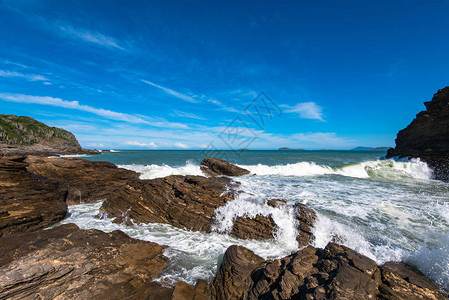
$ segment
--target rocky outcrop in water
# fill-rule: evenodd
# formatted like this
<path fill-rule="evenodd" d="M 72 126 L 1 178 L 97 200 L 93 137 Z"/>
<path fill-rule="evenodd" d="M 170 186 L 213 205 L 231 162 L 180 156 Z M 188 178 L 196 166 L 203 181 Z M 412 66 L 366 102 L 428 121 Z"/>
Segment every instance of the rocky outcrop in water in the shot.
<path fill-rule="evenodd" d="M 0 274 L 0 299 L 136 299 L 170 299 L 172 289 L 163 287 L 153 281 L 167 265 L 167 259 L 162 255 L 164 247 L 154 243 L 133 239 L 119 231 L 107 233 L 97 230 L 80 230 L 75 224 L 68 224 L 48 230 L 4 236 L 0 240 Z"/>
<path fill-rule="evenodd" d="M 24 162 L 24 157 L 0 157 L 0 236 L 17 232 L 34 231 L 51 225 L 61 220 L 65 217 L 67 210 L 67 205 L 65 201 L 67 196 L 67 190 L 65 186 L 56 181 L 41 177 L 27 171 L 28 163 Z"/>
<path fill-rule="evenodd" d="M 228 178 L 219 177 L 187 176 L 174 175 L 150 180 L 139 180 L 131 181 L 121 189 L 109 195 L 104 202 L 100 210 L 119 223 L 133 221 L 137 223 L 161 223 L 170 224 L 176 227 L 189 230 L 210 232 L 215 209 L 234 199 L 233 182 Z"/>
<path fill-rule="evenodd" d="M 247 239 L 254 239 L 263 240 L 273 238 L 276 230 L 278 229 L 276 224 L 270 215 L 268 216 L 257 215 L 255 218 L 243 217 L 239 217 L 234 220 L 233 226 L 230 235 L 238 238 Z M 313 239 L 312 229 L 316 219 L 316 215 L 315 211 L 302 204 L 296 203 L 293 208 L 297 224 L 297 230 L 298 234 L 297 237 L 298 247 L 306 247 Z M 278 207 L 286 209 L 289 206 L 285 200 L 275 199 L 271 199 L 267 201 L 267 205 L 274 207 Z"/>
<path fill-rule="evenodd" d="M 426 109 L 417 114 L 415 119 L 404 129 L 398 132 L 396 140 L 396 147 L 388 150 L 387 158 L 395 156 L 406 157 L 418 157 L 422 160 L 428 163 L 434 172 L 434 178 L 447 181 L 449 180 L 449 87 L 445 87 L 437 92 L 429 102 L 425 102 Z"/>
<path fill-rule="evenodd" d="M 218 300 L 241 299 L 435 299 L 446 299 L 444 294 L 418 271 L 402 263 L 389 262 L 379 268 L 374 261 L 348 248 L 330 242 L 324 250 L 309 246 L 286 257 L 274 260 L 265 260 L 242 246 L 232 246 L 228 248 L 216 276 L 211 283 L 212 298 Z"/>
<path fill-rule="evenodd" d="M 68 188 L 67 201 L 68 205 L 91 202 L 104 199 L 112 193 L 123 187 L 131 180 L 138 179 L 139 175 L 138 173 L 118 167 L 113 164 L 108 162 L 92 161 L 76 158 L 49 158 L 32 156 L 28 156 L 25 160 L 27 164 L 27 171 L 37 175 L 58 181 Z"/>
<path fill-rule="evenodd" d="M 23 116 L 7 115 L 0 114 L 0 153 L 7 155 L 43 155 L 45 156 L 61 154 L 98 154 L 99 152 L 95 150 L 87 150 L 82 148 L 72 133 L 62 129 L 54 127 L 50 127 L 32 118 Z"/>
<path fill-rule="evenodd" d="M 210 157 L 205 157 L 201 163 L 200 167 L 203 172 L 208 175 L 213 176 L 218 176 L 222 175 L 229 176 L 238 176 L 245 175 L 250 173 L 250 171 L 243 168 L 239 167 L 224 160 L 218 158 Z"/>

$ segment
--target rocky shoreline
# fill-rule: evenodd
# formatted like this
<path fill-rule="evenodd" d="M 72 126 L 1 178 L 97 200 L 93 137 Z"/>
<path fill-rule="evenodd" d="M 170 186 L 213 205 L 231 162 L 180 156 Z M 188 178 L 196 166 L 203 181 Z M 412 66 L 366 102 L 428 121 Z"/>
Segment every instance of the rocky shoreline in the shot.
<path fill-rule="evenodd" d="M 389 149 L 386 157 L 389 158 L 397 156 L 404 157 L 418 158 L 427 163 L 433 171 L 434 178 L 440 180 L 449 181 L 449 86 L 438 91 L 429 102 L 425 102 L 426 109 L 417 114 L 415 119 L 404 129 L 398 132 L 396 140 L 396 147 Z"/>
<path fill-rule="evenodd" d="M 402 263 L 389 262 L 382 266 L 346 247 L 331 243 L 324 249 L 318 249 L 309 245 L 313 238 L 312 229 L 317 214 L 305 205 L 297 204 L 294 208 L 298 229 L 298 247 L 303 249 L 283 258 L 266 261 L 242 246 L 232 246 L 227 250 L 216 276 L 209 282 L 200 279 L 194 287 L 180 280 L 174 287 L 163 286 L 155 280 L 169 264 L 163 253 L 164 246 L 131 238 L 120 231 L 105 233 L 98 230 L 81 230 L 74 223 L 42 230 L 64 218 L 68 206 L 105 199 L 99 213 L 105 213 L 119 223 L 165 223 L 186 230 L 211 232 L 215 209 L 233 200 L 238 193 L 239 183 L 233 177 L 250 172 L 221 160 L 206 158 L 201 165 L 208 176 L 170 176 L 148 180 L 139 179 L 138 174 L 106 162 L 94 162 L 76 158 L 50 158 L 31 156 L 1 156 L 0 161 L 0 246 L 0 271 L 3 275 L 0 281 L 0 298 L 27 299 L 39 297 L 43 299 L 65 298 L 152 299 L 366 299 L 370 298 L 389 299 L 444 299 L 448 296 L 416 270 Z M 237 218 L 229 235 L 244 239 L 271 239 L 277 226 L 271 217 L 258 215 L 254 218 Z M 274 207 L 289 205 L 281 199 L 269 199 L 266 204 Z"/>

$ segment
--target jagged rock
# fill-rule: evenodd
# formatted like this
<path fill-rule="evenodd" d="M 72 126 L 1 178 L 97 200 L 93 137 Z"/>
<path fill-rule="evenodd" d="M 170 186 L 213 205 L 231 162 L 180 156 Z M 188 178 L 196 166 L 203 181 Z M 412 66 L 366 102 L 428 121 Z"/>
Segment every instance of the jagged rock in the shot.
<path fill-rule="evenodd" d="M 174 175 L 150 180 L 137 180 L 131 181 L 123 188 L 109 195 L 104 202 L 100 210 L 107 213 L 109 217 L 115 218 L 115 222 L 125 222 L 132 220 L 137 223 L 148 223 L 153 222 L 170 224 L 177 227 L 190 230 L 210 232 L 215 209 L 223 205 L 234 198 L 231 179 L 219 177 L 187 176 Z"/>
<path fill-rule="evenodd" d="M 32 118 L 23 116 L 7 115 L 0 114 L 0 153 L 7 155 L 42 155 L 46 156 L 60 154 L 100 154 L 95 150 L 87 150 L 82 148 L 73 134 L 63 129 L 48 126 Z"/>
<path fill-rule="evenodd" d="M 257 239 L 261 240 L 273 238 L 274 231 L 276 225 L 273 219 L 269 215 L 268 217 L 260 215 L 257 215 L 255 218 L 239 217 L 235 219 L 233 225 L 230 235 L 238 238 L 245 239 Z"/>
<path fill-rule="evenodd" d="M 218 158 L 210 157 L 205 157 L 201 163 L 200 167 L 203 172 L 211 176 L 218 176 L 222 175 L 229 176 L 238 176 L 245 175 L 250 173 L 250 171 L 240 167 L 234 165 L 224 160 Z"/>
<path fill-rule="evenodd" d="M 220 267 L 215 278 L 213 280 L 211 284 L 211 292 L 212 298 L 218 300 L 243 299 L 245 294 L 249 288 L 251 281 L 250 277 L 253 270 L 264 261 L 264 260 L 245 247 L 233 245 L 228 248 L 225 253 Z"/>
<path fill-rule="evenodd" d="M 272 215 L 266 216 L 258 215 L 254 218 L 244 217 L 239 217 L 235 219 L 230 235 L 238 238 L 247 239 L 257 239 L 261 240 L 273 238 L 277 226 L 271 216 Z M 313 239 L 312 229 L 316 219 L 316 212 L 303 204 L 298 203 L 294 205 L 294 212 L 296 217 L 298 229 L 297 241 L 299 247 L 306 247 Z M 269 199 L 266 204 L 272 207 L 276 207 L 288 206 L 287 201 L 279 199 Z"/>
<path fill-rule="evenodd" d="M 52 229 L 35 232 L 21 233 L 5 236 L 0 239 L 0 271 L 2 275 L 0 279 L 0 299 L 19 299 L 146 299 L 162 299 L 172 293 L 172 289 L 162 287 L 153 281 L 167 265 L 167 259 L 162 255 L 164 247 L 154 243 L 133 239 L 120 231 L 108 233 L 93 229 L 87 230 L 80 230 L 75 224 L 67 224 Z"/>
<path fill-rule="evenodd" d="M 25 157 L 0 157 L 0 236 L 17 232 L 34 231 L 51 225 L 61 220 L 65 217 L 67 210 L 67 205 L 65 202 L 67 194 L 67 189 L 57 182 L 46 178 L 34 175 L 26 170 L 28 164 L 23 161 Z"/>
<path fill-rule="evenodd" d="M 312 209 L 309 208 L 305 205 L 300 203 L 296 203 L 294 207 L 295 211 L 296 218 L 298 225 L 298 234 L 297 239 L 299 247 L 303 247 L 307 245 L 314 239 L 312 231 L 314 225 L 316 220 L 316 212 Z"/>
<path fill-rule="evenodd" d="M 126 185 L 129 180 L 138 179 L 139 174 L 132 171 L 120 168 L 109 162 L 92 161 L 76 158 L 49 158 L 33 156 L 28 156 L 25 161 L 28 163 L 27 170 L 37 175 L 56 180 L 67 186 L 68 191 L 67 204 L 73 204 L 86 203 L 104 199 L 110 194 Z"/>
<path fill-rule="evenodd" d="M 374 261 L 346 247 L 332 243 L 329 243 L 324 250 L 309 246 L 286 257 L 279 259 L 265 261 L 246 248 L 239 246 L 230 246 L 224 256 L 222 264 L 211 284 L 212 295 L 214 299 L 339 299 L 445 299 L 446 295 L 439 291 L 437 286 L 431 283 L 420 273 L 405 264 L 389 262 L 384 265 L 381 271 Z"/>
<path fill-rule="evenodd" d="M 406 157 L 418 157 L 422 160 L 428 163 L 434 172 L 434 178 L 449 181 L 449 86 L 438 91 L 433 97 L 431 101 L 424 103 L 427 109 L 417 114 L 415 119 L 404 129 L 398 132 L 396 140 L 396 147 L 388 150 L 387 158 L 395 156 Z"/>
<path fill-rule="evenodd" d="M 397 262 L 386 262 L 381 268 L 383 282 L 380 288 L 382 295 L 381 299 L 386 299 L 390 300 L 397 299 L 443 299 L 438 287 L 427 279 L 424 276 L 421 272 L 403 263 Z"/>

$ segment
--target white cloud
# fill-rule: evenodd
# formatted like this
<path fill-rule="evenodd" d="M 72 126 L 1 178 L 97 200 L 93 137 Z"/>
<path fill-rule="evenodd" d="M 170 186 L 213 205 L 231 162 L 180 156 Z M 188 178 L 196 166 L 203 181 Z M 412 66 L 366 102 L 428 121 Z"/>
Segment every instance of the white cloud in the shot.
<path fill-rule="evenodd" d="M 237 113 L 241 113 L 242 112 L 230 106 L 228 106 L 219 101 L 215 99 L 208 99 L 207 101 L 214 104 L 218 106 L 223 110 L 225 111 Z"/>
<path fill-rule="evenodd" d="M 149 147 L 154 149 L 158 148 L 158 145 L 153 142 L 148 143 L 144 143 L 136 141 L 129 141 L 125 143 L 128 145 L 143 147 Z"/>
<path fill-rule="evenodd" d="M 173 144 L 175 145 L 175 146 L 182 149 L 187 149 L 189 148 L 188 145 L 184 144 L 180 142 L 177 142 Z"/>
<path fill-rule="evenodd" d="M 58 28 L 62 34 L 71 38 L 79 39 L 89 43 L 91 43 L 108 48 L 113 48 L 121 50 L 126 50 L 119 45 L 117 41 L 113 38 L 102 34 L 98 32 L 94 32 L 86 30 L 81 29 L 77 29 L 71 26 L 67 25 L 59 25 Z"/>
<path fill-rule="evenodd" d="M 185 101 L 192 103 L 197 103 L 199 102 L 187 94 L 183 94 L 166 87 L 164 87 L 160 85 L 154 83 L 143 79 L 141 79 L 141 81 L 152 86 L 162 90 L 163 91 L 168 94 Z"/>
<path fill-rule="evenodd" d="M 197 115 L 193 113 L 186 112 L 175 110 L 174 109 L 174 113 L 170 115 L 177 117 L 182 117 L 194 119 L 201 120 L 206 120 L 206 119 Z"/>
<path fill-rule="evenodd" d="M 47 105 L 89 112 L 102 117 L 113 120 L 117 120 L 131 123 L 144 124 L 157 127 L 178 128 L 189 128 L 185 124 L 169 122 L 163 119 L 159 120 L 158 119 L 150 121 L 149 119 L 142 116 L 138 116 L 129 114 L 112 111 L 101 108 L 97 108 L 81 104 L 77 101 L 68 101 L 58 98 L 46 96 L 37 96 L 17 94 L 0 93 L 0 99 L 12 102 L 36 104 Z"/>
<path fill-rule="evenodd" d="M 43 76 L 34 74 L 25 74 L 17 72 L 12 71 L 8 71 L 0 70 L 0 77 L 18 78 L 22 78 L 26 79 L 30 81 L 48 81 L 48 79 Z"/>
<path fill-rule="evenodd" d="M 322 121 L 324 122 L 322 110 L 323 109 L 314 102 L 304 102 L 302 103 L 298 103 L 294 106 L 293 107 L 287 106 L 283 106 L 288 108 L 283 112 L 290 113 L 294 113 L 299 114 L 300 118 L 307 119 L 313 119 L 317 120 Z"/>

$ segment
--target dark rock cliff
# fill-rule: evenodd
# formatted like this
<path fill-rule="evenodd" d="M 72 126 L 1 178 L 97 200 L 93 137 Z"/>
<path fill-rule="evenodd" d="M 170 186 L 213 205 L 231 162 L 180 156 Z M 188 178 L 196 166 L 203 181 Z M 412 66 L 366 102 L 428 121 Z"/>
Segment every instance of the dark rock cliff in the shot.
<path fill-rule="evenodd" d="M 388 150 L 387 159 L 394 156 L 405 157 L 412 157 L 419 158 L 427 163 L 433 169 L 435 179 L 449 181 L 449 176 L 448 172 L 449 162 L 449 86 L 438 91 L 429 102 L 425 102 L 426 110 L 420 112 L 412 122 L 404 129 L 398 132 L 396 140 L 396 147 Z"/>

